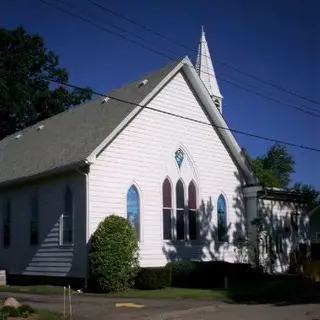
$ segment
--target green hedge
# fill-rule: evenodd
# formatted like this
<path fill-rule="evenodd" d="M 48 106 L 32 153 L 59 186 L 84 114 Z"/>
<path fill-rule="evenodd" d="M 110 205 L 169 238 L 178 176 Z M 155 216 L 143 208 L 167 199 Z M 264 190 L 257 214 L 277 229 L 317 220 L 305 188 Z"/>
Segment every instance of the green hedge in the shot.
<path fill-rule="evenodd" d="M 168 263 L 165 267 L 141 268 L 135 282 L 135 288 L 144 290 L 159 289 L 167 287 L 194 288 L 208 289 L 213 288 L 224 288 L 224 278 L 227 277 L 230 285 L 245 281 L 258 279 L 256 278 L 261 276 L 256 274 L 249 264 L 231 263 L 220 261 L 199 262 L 193 261 L 184 261 L 176 261 Z"/>
<path fill-rule="evenodd" d="M 137 289 L 148 290 L 160 289 L 168 287 L 172 286 L 171 285 L 171 269 L 166 267 L 151 267 L 147 268 L 141 268 L 135 280 L 135 286 Z"/>
<path fill-rule="evenodd" d="M 253 271 L 249 264 L 231 263 L 220 261 L 199 262 L 195 261 L 178 261 L 174 262 L 167 263 L 167 268 L 171 269 L 172 277 L 171 285 L 174 287 L 195 288 L 201 288 L 205 289 L 210 288 L 224 288 L 224 278 L 228 277 L 229 284 L 234 284 L 248 279 L 254 275 Z"/>

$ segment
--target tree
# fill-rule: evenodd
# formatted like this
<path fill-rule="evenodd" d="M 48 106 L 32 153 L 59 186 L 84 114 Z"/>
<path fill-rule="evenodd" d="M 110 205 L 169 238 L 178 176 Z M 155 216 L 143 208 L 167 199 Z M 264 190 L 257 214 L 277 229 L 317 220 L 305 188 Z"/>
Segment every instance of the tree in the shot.
<path fill-rule="evenodd" d="M 244 148 L 242 149 L 242 153 L 250 164 L 254 172 L 263 186 L 272 187 L 286 188 L 289 184 L 291 179 L 289 178 L 294 171 L 295 162 L 291 154 L 290 155 L 285 147 L 278 144 L 276 144 L 270 148 L 265 155 L 252 159 Z"/>
<path fill-rule="evenodd" d="M 66 69 L 59 67 L 59 60 L 58 56 L 44 46 L 44 42 L 40 35 L 28 35 L 22 26 L 12 30 L 0 28 L 0 140 L 8 135 L 20 130 L 39 121 L 43 120 L 91 98 L 93 91 L 89 88 L 69 90 L 63 86 L 51 84 L 48 79 L 52 79 L 58 82 L 68 83 L 68 74 Z"/>
<path fill-rule="evenodd" d="M 308 209 L 311 210 L 317 206 L 320 205 L 320 192 L 316 190 L 313 186 L 306 184 L 304 184 L 300 182 L 296 182 L 293 187 L 294 190 L 300 191 L 305 195 L 303 196 L 307 199 Z"/>

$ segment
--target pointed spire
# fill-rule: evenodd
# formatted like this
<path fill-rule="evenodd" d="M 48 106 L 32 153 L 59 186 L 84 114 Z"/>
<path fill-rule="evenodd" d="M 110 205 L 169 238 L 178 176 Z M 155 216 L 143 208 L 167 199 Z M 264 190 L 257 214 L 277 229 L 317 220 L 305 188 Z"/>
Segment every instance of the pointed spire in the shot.
<path fill-rule="evenodd" d="M 196 63 L 196 70 L 199 76 L 200 77 L 219 110 L 222 112 L 222 97 L 217 81 L 210 54 L 203 26 L 202 27 L 201 37 L 198 51 Z"/>

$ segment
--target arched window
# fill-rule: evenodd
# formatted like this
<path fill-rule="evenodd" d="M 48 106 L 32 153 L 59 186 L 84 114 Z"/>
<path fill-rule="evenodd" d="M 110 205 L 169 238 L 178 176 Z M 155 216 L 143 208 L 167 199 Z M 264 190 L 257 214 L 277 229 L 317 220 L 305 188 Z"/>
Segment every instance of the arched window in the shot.
<path fill-rule="evenodd" d="M 164 180 L 162 188 L 163 200 L 163 239 L 166 240 L 172 240 L 172 195 L 171 184 L 168 178 Z"/>
<path fill-rule="evenodd" d="M 181 168 L 184 158 L 184 154 L 183 150 L 179 148 L 175 153 L 175 158 L 179 168 Z"/>
<path fill-rule="evenodd" d="M 65 191 L 64 200 L 64 211 L 62 215 L 62 222 L 61 220 L 62 227 L 60 232 L 61 241 L 60 241 L 62 245 L 68 245 L 73 244 L 74 232 L 73 228 L 74 222 L 74 210 L 73 195 L 71 190 L 69 186 L 68 186 Z"/>
<path fill-rule="evenodd" d="M 223 195 L 220 195 L 217 202 L 217 211 L 218 231 L 218 240 L 222 242 L 226 241 L 227 239 L 227 234 L 228 230 L 227 225 L 227 218 L 226 203 L 225 199 Z"/>
<path fill-rule="evenodd" d="M 191 181 L 189 185 L 188 192 L 188 214 L 189 236 L 190 240 L 196 240 L 197 236 L 197 204 L 196 191 L 196 187 L 193 181 Z"/>
<path fill-rule="evenodd" d="M 132 185 L 129 189 L 127 195 L 127 218 L 131 223 L 135 230 L 138 238 L 140 241 L 140 203 L 139 194 L 137 189 L 135 185 Z"/>
<path fill-rule="evenodd" d="M 3 246 L 5 247 L 9 247 L 11 242 L 11 204 L 10 200 L 7 200 L 5 206 L 4 214 L 3 219 Z"/>
<path fill-rule="evenodd" d="M 185 207 L 184 192 L 184 188 L 183 184 L 181 180 L 180 179 L 177 183 L 176 188 L 176 222 L 177 236 L 177 240 L 183 240 L 185 235 L 184 225 Z"/>
<path fill-rule="evenodd" d="M 31 200 L 31 208 L 30 227 L 30 245 L 38 245 L 39 227 L 39 218 L 38 199 L 38 194 L 39 193 L 35 192 L 34 193 Z"/>

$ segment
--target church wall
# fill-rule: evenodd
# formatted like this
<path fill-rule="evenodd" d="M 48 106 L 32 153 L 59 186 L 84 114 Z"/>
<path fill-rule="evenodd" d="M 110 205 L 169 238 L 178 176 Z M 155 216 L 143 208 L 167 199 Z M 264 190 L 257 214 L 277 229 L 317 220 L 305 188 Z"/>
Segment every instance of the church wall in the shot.
<path fill-rule="evenodd" d="M 16 282 L 28 276 L 35 284 L 40 277 L 51 277 L 84 278 L 86 274 L 86 205 L 85 180 L 83 176 L 78 173 L 61 175 L 51 179 L 44 180 L 30 184 L 21 186 L 13 187 L 4 191 L 0 192 L 0 269 L 4 269 L 7 271 L 9 278 Z M 60 217 L 64 210 L 64 202 L 65 190 L 68 185 L 73 194 L 74 212 L 74 245 L 60 245 L 59 238 L 59 231 Z M 39 237 L 38 245 L 30 245 L 30 220 L 32 209 L 32 202 L 33 194 L 37 189 L 38 195 Z M 3 219 L 5 215 L 5 202 L 10 199 L 11 207 L 11 234 L 9 247 L 3 247 Z"/>
<path fill-rule="evenodd" d="M 89 180 L 89 235 L 93 233 L 100 222 L 109 215 L 114 214 L 126 217 L 126 194 L 132 183 L 137 186 L 141 202 L 140 210 L 141 226 L 140 256 L 142 266 L 155 266 L 164 265 L 168 260 L 181 258 L 207 260 L 222 259 L 233 262 L 235 260 L 233 246 L 215 241 L 217 230 L 217 200 L 220 194 L 224 195 L 226 202 L 229 242 L 232 243 L 234 237 L 244 233 L 245 224 L 244 203 L 241 187 L 241 175 L 225 147 L 212 127 L 197 99 L 191 90 L 182 73 L 178 73 L 149 104 L 150 107 L 205 122 L 198 123 L 146 109 L 141 112 L 98 157 L 90 169 Z M 195 181 L 197 188 L 197 195 L 199 235 L 198 240 L 173 241 L 163 240 L 162 222 L 162 185 L 165 177 L 169 177 L 174 191 L 177 181 L 181 176 L 185 189 L 185 198 L 187 198 L 186 188 L 191 180 Z M 185 153 L 185 158 L 180 170 L 175 161 L 174 153 L 180 146 Z"/>

